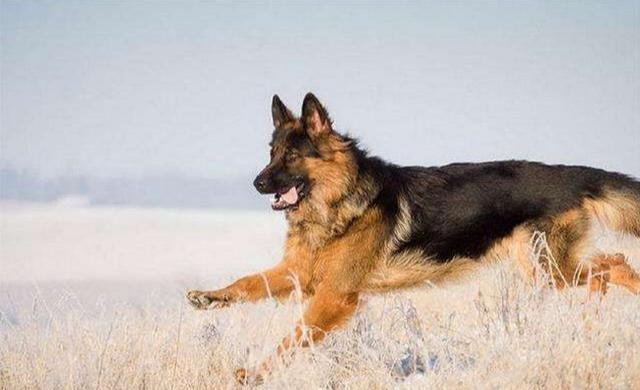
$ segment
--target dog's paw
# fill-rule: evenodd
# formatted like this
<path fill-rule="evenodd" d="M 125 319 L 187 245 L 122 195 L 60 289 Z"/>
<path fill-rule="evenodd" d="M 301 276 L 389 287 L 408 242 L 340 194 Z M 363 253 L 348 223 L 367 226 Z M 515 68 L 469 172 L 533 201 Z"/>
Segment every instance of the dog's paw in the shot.
<path fill-rule="evenodd" d="M 259 385 L 263 383 L 263 375 L 256 373 L 252 373 L 246 369 L 240 368 L 235 371 L 235 377 L 237 382 L 241 385 Z"/>
<path fill-rule="evenodd" d="M 192 290 L 187 292 L 186 296 L 189 303 L 197 309 L 204 310 L 209 308 L 213 302 L 207 295 L 206 293 L 198 290 Z"/>

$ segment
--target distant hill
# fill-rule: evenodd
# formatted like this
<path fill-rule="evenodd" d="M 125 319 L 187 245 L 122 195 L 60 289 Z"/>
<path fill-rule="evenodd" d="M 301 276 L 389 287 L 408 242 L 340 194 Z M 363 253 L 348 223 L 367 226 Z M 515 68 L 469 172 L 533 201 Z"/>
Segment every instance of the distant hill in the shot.
<path fill-rule="evenodd" d="M 12 168 L 2 167 L 0 171 L 0 200 L 42 202 L 56 201 L 71 196 L 88 198 L 90 204 L 105 205 L 125 205 L 154 207 L 197 208 L 268 209 L 268 199 L 258 194 L 252 186 L 252 178 L 246 177 L 209 179 L 167 175 L 148 176 L 137 178 L 100 178 L 81 176 L 74 176 L 45 179 L 29 173 Z"/>

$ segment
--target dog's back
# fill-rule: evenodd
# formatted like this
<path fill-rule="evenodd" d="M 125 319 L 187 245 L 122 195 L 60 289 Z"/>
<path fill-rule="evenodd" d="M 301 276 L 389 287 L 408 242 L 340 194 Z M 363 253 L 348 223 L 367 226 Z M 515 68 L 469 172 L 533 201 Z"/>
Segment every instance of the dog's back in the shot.
<path fill-rule="evenodd" d="M 525 254 L 531 249 L 531 237 L 536 230 L 545 233 L 558 264 L 557 279 L 565 281 L 583 278 L 580 262 L 596 254 L 593 244 L 593 223 L 599 223 L 612 230 L 640 237 L 640 183 L 624 175 L 587 167 L 552 165 L 522 161 L 501 161 L 499 162 L 454 164 L 435 168 L 382 166 L 391 172 L 378 177 L 388 178 L 386 198 L 395 198 L 380 203 L 395 224 L 391 239 L 396 242 L 385 263 L 385 272 L 393 273 L 397 281 L 401 265 L 413 269 L 410 284 L 424 279 L 434 280 L 443 273 L 449 276 L 491 257 L 520 257 L 519 262 L 526 264 Z"/>
<path fill-rule="evenodd" d="M 437 168 L 408 167 L 398 169 L 404 182 L 397 196 L 405 198 L 413 216 L 411 234 L 400 248 L 421 248 L 444 262 L 456 257 L 479 257 L 496 241 L 508 235 L 518 226 L 525 223 L 534 228 L 543 229 L 550 219 L 573 210 L 584 210 L 611 229 L 640 235 L 640 183 L 622 175 L 592 168 L 569 166 L 553 166 L 521 161 L 507 161 L 475 164 L 455 164 Z"/>
<path fill-rule="evenodd" d="M 345 323 L 357 310 L 361 293 L 386 291 L 451 280 L 485 262 L 500 259 L 516 261 L 528 274 L 540 269 L 531 263 L 532 236 L 537 230 L 544 233 L 555 260 L 540 265 L 551 275 L 550 281 L 559 287 L 586 283 L 591 291 L 605 292 L 610 282 L 640 294 L 640 277 L 621 254 L 594 253 L 592 225 L 599 222 L 613 230 L 640 236 L 640 183 L 623 175 L 585 167 L 554 166 L 520 161 L 511 161 L 476 164 L 455 164 L 442 167 L 400 167 L 367 155 L 354 140 L 335 131 L 327 111 L 313 94 L 308 94 L 302 103 L 301 118 L 296 116 L 275 95 L 272 102 L 273 130 L 269 162 L 256 178 L 253 184 L 260 193 L 273 195 L 272 209 L 285 211 L 289 226 L 283 259 L 279 264 L 261 273 L 247 276 L 224 288 L 210 291 L 190 291 L 187 298 L 197 308 L 222 307 L 235 302 L 254 301 L 268 297 L 287 297 L 297 285 L 311 300 L 296 331 L 283 339 L 276 353 L 253 370 L 240 369 L 235 373 L 241 383 L 260 378 L 271 370 L 275 360 L 291 346 L 300 343 L 305 334 L 314 342 L 321 340 L 327 332 Z"/>

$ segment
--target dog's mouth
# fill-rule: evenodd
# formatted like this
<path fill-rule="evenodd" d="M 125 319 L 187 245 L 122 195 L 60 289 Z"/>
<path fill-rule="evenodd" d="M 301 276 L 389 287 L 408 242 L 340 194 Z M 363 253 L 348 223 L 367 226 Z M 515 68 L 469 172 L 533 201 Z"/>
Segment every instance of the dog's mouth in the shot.
<path fill-rule="evenodd" d="M 272 200 L 272 206 L 271 204 L 273 210 L 284 210 L 295 209 L 299 204 L 301 200 L 305 197 L 307 193 L 305 184 L 301 182 L 289 188 L 286 188 L 275 193 L 274 197 Z"/>

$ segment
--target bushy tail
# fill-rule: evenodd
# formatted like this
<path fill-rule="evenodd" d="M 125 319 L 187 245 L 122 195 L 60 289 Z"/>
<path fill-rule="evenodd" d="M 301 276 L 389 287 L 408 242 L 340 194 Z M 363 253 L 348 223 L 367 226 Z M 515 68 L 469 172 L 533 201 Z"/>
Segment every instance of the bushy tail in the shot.
<path fill-rule="evenodd" d="M 607 228 L 619 232 L 630 234 L 640 238 L 640 190 L 636 189 L 635 181 L 632 187 L 629 188 L 609 190 L 604 196 L 596 199 L 590 199 L 585 202 L 585 206 L 588 212 Z"/>

